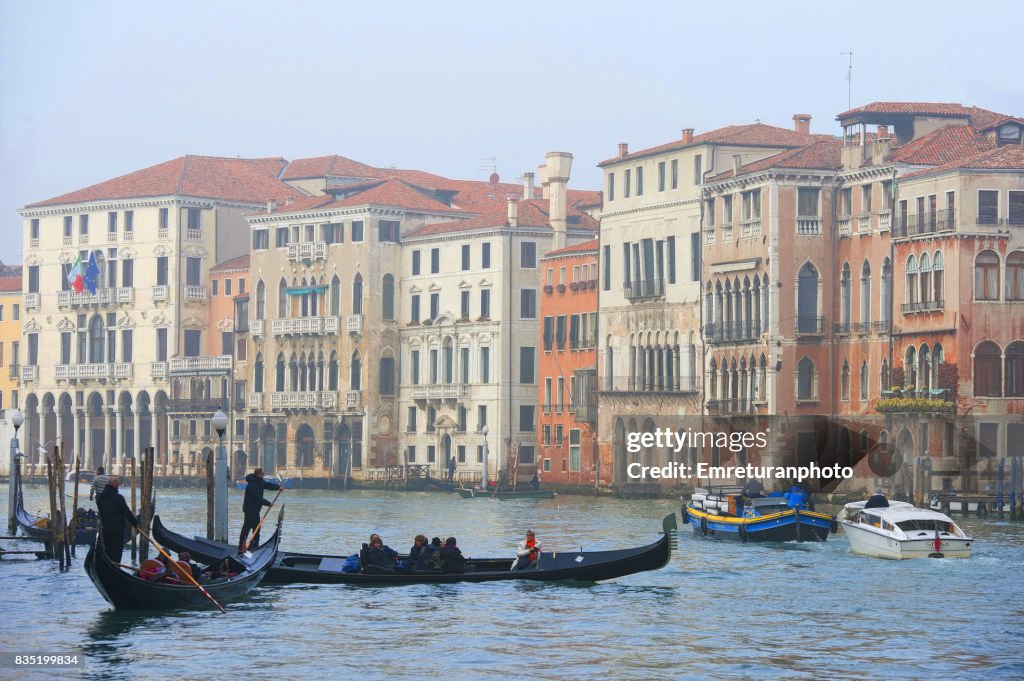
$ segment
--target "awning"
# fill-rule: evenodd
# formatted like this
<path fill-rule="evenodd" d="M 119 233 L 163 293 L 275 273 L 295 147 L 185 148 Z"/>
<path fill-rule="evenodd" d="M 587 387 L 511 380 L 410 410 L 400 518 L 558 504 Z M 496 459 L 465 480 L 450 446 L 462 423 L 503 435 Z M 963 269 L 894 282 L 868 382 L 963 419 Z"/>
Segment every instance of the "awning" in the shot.
<path fill-rule="evenodd" d="M 315 287 L 306 287 L 286 288 L 285 293 L 288 295 L 303 295 L 313 293 L 321 294 L 325 292 L 327 288 L 326 286 L 317 286 Z"/>

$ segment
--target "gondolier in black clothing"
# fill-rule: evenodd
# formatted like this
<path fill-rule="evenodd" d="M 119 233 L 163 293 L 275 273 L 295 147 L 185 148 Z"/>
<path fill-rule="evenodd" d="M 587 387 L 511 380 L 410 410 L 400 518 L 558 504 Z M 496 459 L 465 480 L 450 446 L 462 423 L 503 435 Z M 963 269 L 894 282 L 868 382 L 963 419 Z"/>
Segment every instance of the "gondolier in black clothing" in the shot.
<path fill-rule="evenodd" d="M 264 506 L 270 507 L 272 503 L 264 498 L 264 490 L 280 490 L 280 485 L 264 480 L 264 472 L 262 468 L 256 468 L 253 473 L 245 477 L 247 484 L 244 495 L 243 508 L 244 519 L 239 542 L 239 553 L 243 553 L 247 547 L 246 538 L 249 532 L 256 530 L 249 544 L 259 546 L 259 532 L 257 528 L 260 523 L 260 512 Z"/>
<path fill-rule="evenodd" d="M 96 498 L 96 502 L 100 517 L 104 552 L 115 563 L 120 562 L 123 550 L 125 526 L 125 522 L 136 528 L 140 527 L 138 521 L 131 512 L 125 500 L 120 494 L 118 490 L 120 482 L 118 476 L 110 476 L 105 488 Z"/>

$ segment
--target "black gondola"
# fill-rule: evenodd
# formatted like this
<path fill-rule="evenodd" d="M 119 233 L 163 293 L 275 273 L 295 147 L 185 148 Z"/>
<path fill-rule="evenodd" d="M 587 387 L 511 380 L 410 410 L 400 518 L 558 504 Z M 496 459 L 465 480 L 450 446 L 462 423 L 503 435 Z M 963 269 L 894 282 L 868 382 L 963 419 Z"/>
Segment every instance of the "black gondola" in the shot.
<path fill-rule="evenodd" d="M 111 561 L 102 550 L 102 538 L 91 548 L 85 560 L 84 567 L 91 580 L 106 600 L 117 609 L 165 610 L 174 609 L 205 608 L 212 606 L 207 597 L 192 584 L 171 584 L 164 582 L 148 582 L 122 569 Z M 260 583 L 275 560 L 281 532 L 282 513 L 274 534 L 270 540 L 255 550 L 247 557 L 235 556 L 227 558 L 233 570 L 239 570 L 238 574 L 222 581 L 203 582 L 203 586 L 212 597 L 222 604 L 245 595 Z"/>
<path fill-rule="evenodd" d="M 196 536 L 191 539 L 167 529 L 158 515 L 153 518 L 152 525 L 152 536 L 159 544 L 177 552 L 186 551 L 190 553 L 194 559 L 207 563 L 215 563 L 233 556 L 237 556 L 237 546 L 227 544 Z M 269 540 L 259 547 L 262 548 L 269 544 Z M 256 552 L 258 548 L 253 548 L 249 552 Z"/>
<path fill-rule="evenodd" d="M 44 516 L 35 516 L 27 512 L 24 508 L 23 501 L 19 492 L 17 501 L 16 516 L 19 527 L 26 536 L 44 541 L 52 540 L 53 535 L 49 518 Z M 79 545 L 89 545 L 95 542 L 97 530 L 95 526 L 91 527 L 77 528 L 74 534 L 74 544 Z M 130 540 L 130 527 L 127 527 L 125 541 Z"/>

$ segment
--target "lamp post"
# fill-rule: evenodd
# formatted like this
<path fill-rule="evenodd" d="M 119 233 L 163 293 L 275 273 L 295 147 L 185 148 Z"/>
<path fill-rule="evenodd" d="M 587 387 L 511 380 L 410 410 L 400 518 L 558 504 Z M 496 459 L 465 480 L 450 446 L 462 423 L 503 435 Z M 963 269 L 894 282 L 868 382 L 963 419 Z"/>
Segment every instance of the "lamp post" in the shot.
<path fill-rule="evenodd" d="M 214 541 L 227 543 L 228 517 L 227 453 L 224 447 L 224 434 L 228 424 L 228 416 L 219 408 L 212 418 L 212 424 L 217 432 L 219 441 L 215 457 L 214 480 Z"/>
<path fill-rule="evenodd" d="M 481 431 L 484 436 L 483 453 L 483 487 L 486 491 L 488 484 L 488 463 L 489 453 L 487 436 L 489 431 L 489 427 L 485 424 Z"/>
<path fill-rule="evenodd" d="M 16 470 L 19 445 L 18 438 L 18 432 L 25 419 L 24 415 L 19 409 L 15 409 L 8 413 L 11 422 L 15 430 L 14 436 L 10 443 L 9 472 L 9 510 L 8 514 L 9 522 L 9 533 L 14 534 L 17 529 L 16 512 L 16 490 L 18 473 Z"/>

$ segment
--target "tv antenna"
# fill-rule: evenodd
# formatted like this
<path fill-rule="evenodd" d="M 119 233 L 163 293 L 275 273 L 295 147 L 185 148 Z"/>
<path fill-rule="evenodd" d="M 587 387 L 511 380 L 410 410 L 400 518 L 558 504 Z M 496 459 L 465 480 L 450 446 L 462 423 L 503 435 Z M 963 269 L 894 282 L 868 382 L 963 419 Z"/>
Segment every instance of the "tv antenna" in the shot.
<path fill-rule="evenodd" d="M 497 161 L 496 157 L 485 157 L 480 159 L 480 163 L 479 170 L 485 171 L 496 172 L 497 166 Z"/>
<path fill-rule="evenodd" d="M 853 55 L 854 53 L 852 47 L 846 52 L 840 53 L 840 56 L 848 56 L 848 67 L 846 79 L 848 86 L 848 111 L 852 106 L 852 81 L 853 59 Z"/>

